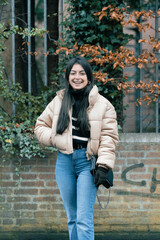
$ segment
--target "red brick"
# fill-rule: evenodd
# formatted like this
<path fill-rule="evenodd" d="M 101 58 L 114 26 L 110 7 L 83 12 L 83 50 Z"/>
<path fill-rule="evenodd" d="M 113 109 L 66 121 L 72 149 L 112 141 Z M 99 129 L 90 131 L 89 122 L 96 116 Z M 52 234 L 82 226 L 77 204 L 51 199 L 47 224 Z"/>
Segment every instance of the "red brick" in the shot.
<path fill-rule="evenodd" d="M 47 202 L 45 201 L 49 202 L 52 202 L 56 200 L 55 196 L 46 196 L 48 197 L 44 196 L 46 197 L 34 197 L 33 200 L 35 202 Z"/>
<path fill-rule="evenodd" d="M 143 159 L 143 161 L 144 165 L 153 166 L 157 165 L 158 168 L 160 165 L 160 158 L 158 159 L 153 159 L 155 158 L 148 159 L 147 158 Z"/>
<path fill-rule="evenodd" d="M 159 152 L 160 152 L 160 145 L 159 144 L 155 145 L 157 144 L 153 145 L 151 145 L 151 146 L 152 151 L 156 152 L 154 151 Z"/>
<path fill-rule="evenodd" d="M 26 182 L 28 181 L 24 182 L 22 180 L 21 185 L 21 186 L 28 187 L 44 187 L 44 182 L 42 181 L 37 181 L 33 182 L 35 181 L 29 182 L 30 181 Z"/>
<path fill-rule="evenodd" d="M 147 170 L 146 165 L 143 166 L 143 167 L 139 167 L 138 166 L 136 168 L 131 169 L 130 171 L 127 172 L 127 176 L 128 174 L 136 173 L 136 172 L 138 173 L 141 172 L 141 173 L 146 173 Z M 126 167 L 126 166 L 122 168 L 122 171 L 126 170 L 128 167 L 131 167 L 132 165 L 130 165 Z M 133 165 L 134 166 L 134 165 Z"/>
<path fill-rule="evenodd" d="M 153 173 L 153 169 L 156 168 L 157 170 L 157 171 L 156 175 L 157 179 L 160 173 L 160 165 L 156 166 L 153 164 L 153 167 L 152 164 L 149 168 L 148 166 L 148 171 L 149 173 Z"/>
<path fill-rule="evenodd" d="M 30 197 L 21 197 L 17 196 L 19 197 L 15 196 L 13 197 L 7 197 L 7 202 L 26 202 L 30 201 Z"/>
<path fill-rule="evenodd" d="M 151 149 L 151 145 L 149 144 L 129 144 L 131 145 L 127 145 L 126 148 L 126 149 L 132 151 L 130 150 L 135 151 L 140 151 L 144 150 L 147 151 L 145 150 L 149 151 Z"/>
<path fill-rule="evenodd" d="M 40 204 L 38 205 L 39 209 L 42 209 L 47 210 L 45 209 L 50 210 L 51 208 L 51 204 Z"/>
<path fill-rule="evenodd" d="M 0 171 L 1 173 L 4 172 L 9 172 L 7 173 L 12 172 L 14 171 L 14 167 L 12 166 L 10 167 L 0 167 Z"/>
<path fill-rule="evenodd" d="M 9 195 L 13 194 L 13 188 L 6 188 L 8 189 L 4 188 L 5 189 L 1 188 L 0 190 L 0 194 L 3 195 Z"/>
<path fill-rule="evenodd" d="M 51 217 L 56 217 L 56 212 L 54 211 L 49 212 L 51 211 L 46 212 L 48 211 L 40 211 L 38 212 L 34 212 L 34 217 L 37 218 L 44 218 L 48 217 L 46 218 Z"/>
<path fill-rule="evenodd" d="M 14 209 L 17 210 L 21 209 L 30 210 L 36 210 L 37 208 L 37 204 L 32 204 L 20 203 L 16 203 L 18 204 L 14 204 Z"/>
<path fill-rule="evenodd" d="M 34 167 L 30 170 L 33 172 L 38 172 L 39 173 L 40 172 L 45 173 L 50 172 L 54 172 L 54 168 L 52 167 Z"/>
<path fill-rule="evenodd" d="M 126 186 L 126 182 L 125 182 L 121 180 L 115 179 L 114 181 L 114 185 L 115 189 L 117 187 L 122 187 Z"/>
<path fill-rule="evenodd" d="M 6 225 L 12 225 L 13 223 L 13 219 L 3 219 L 3 223 L 1 224 Z"/>
<path fill-rule="evenodd" d="M 134 209 L 140 209 L 141 208 L 141 204 L 137 203 L 132 203 L 132 201 L 129 205 L 129 209 L 133 210 Z"/>
<path fill-rule="evenodd" d="M 37 219 L 33 219 L 29 218 L 30 219 L 23 219 L 21 218 L 16 220 L 16 224 L 17 226 L 21 226 L 28 225 L 26 226 L 31 225 L 32 225 L 31 228 L 34 229 L 35 229 L 35 225 L 39 223 L 38 222 Z"/>
<path fill-rule="evenodd" d="M 28 211 L 30 212 L 23 211 L 25 212 L 21 212 L 21 218 L 29 218 L 29 219 L 33 218 L 33 214 L 34 216 L 33 211 Z"/>
<path fill-rule="evenodd" d="M 118 144 L 116 147 L 116 151 L 121 151 L 125 150 L 125 145 L 123 144 Z"/>
<path fill-rule="evenodd" d="M 6 217 L 10 216 L 10 212 L 12 211 L 12 204 L 10 203 L 6 203 L 2 202 L 0 205 L 0 209 L 1 211 L 0 216 L 2 217 Z"/>
<path fill-rule="evenodd" d="M 154 194 L 159 194 L 160 197 L 160 186 L 158 184 L 154 192 Z M 159 178 L 159 180 L 160 180 L 160 179 Z"/>
<path fill-rule="evenodd" d="M 7 180 L 11 179 L 11 175 L 9 174 L 4 174 L 0 173 L 0 180 Z"/>
<path fill-rule="evenodd" d="M 139 164 L 139 158 L 128 158 L 130 159 L 125 159 L 125 161 L 127 165 L 127 167 L 131 165 L 138 164 Z M 122 166 L 123 166 L 123 165 L 122 164 Z"/>
<path fill-rule="evenodd" d="M 146 158 L 159 158 L 159 164 L 160 162 L 160 151 L 158 152 L 150 152 L 146 154 Z"/>
<path fill-rule="evenodd" d="M 155 204 L 157 203 L 153 203 L 151 202 L 152 203 L 147 203 L 143 204 L 143 209 L 151 210 L 156 209 L 154 210 L 159 210 L 160 208 L 159 203 Z"/>
<path fill-rule="evenodd" d="M 124 160 L 117 158 L 115 162 L 116 166 L 124 166 L 125 160 L 126 159 L 122 159 Z"/>
<path fill-rule="evenodd" d="M 0 187 L 16 187 L 17 183 L 18 182 L 12 181 L 4 181 L 6 182 L 2 181 L 4 182 L 0 182 Z"/>
<path fill-rule="evenodd" d="M 130 157 L 134 158 L 133 157 L 137 158 L 142 157 L 144 157 L 144 152 L 120 152 L 120 157 L 130 158 Z"/>
<path fill-rule="evenodd" d="M 57 187 L 57 185 L 56 181 L 48 181 L 47 183 L 46 181 L 46 186 L 49 187 Z"/>
<path fill-rule="evenodd" d="M 45 166 L 49 166 L 50 165 L 48 159 L 46 161 L 46 158 L 42 158 L 44 159 L 38 159 L 37 162 L 37 166 L 41 166 L 41 165 Z"/>
<path fill-rule="evenodd" d="M 115 166 L 113 171 L 116 172 L 120 172 L 121 171 L 119 166 Z"/>
<path fill-rule="evenodd" d="M 26 167 L 31 166 L 32 166 L 36 165 L 36 161 L 35 161 L 32 159 L 23 159 L 21 162 L 22 167 L 23 166 L 28 166 Z"/>
<path fill-rule="evenodd" d="M 36 195 L 38 193 L 38 189 L 17 189 L 13 192 L 16 194 L 20 194 L 29 195 Z"/>
<path fill-rule="evenodd" d="M 37 178 L 37 174 L 20 174 L 20 176 L 17 176 L 15 173 L 13 176 L 13 179 L 19 179 L 21 177 L 23 179 L 27 179 L 25 180 L 29 179 L 28 180 L 36 179 Z"/>
<path fill-rule="evenodd" d="M 52 173 L 53 174 L 48 173 L 50 174 L 39 174 L 39 178 L 42 179 L 54 179 L 54 174 Z"/>
<path fill-rule="evenodd" d="M 52 205 L 52 209 L 60 210 L 64 210 L 64 207 L 62 201 L 61 202 L 59 201 L 58 205 L 57 203 L 53 203 Z"/>
<path fill-rule="evenodd" d="M 128 209 L 128 203 L 123 203 L 125 202 L 121 203 L 120 202 L 116 203 L 113 203 L 112 201 L 112 204 L 109 204 L 110 211 L 112 209 L 113 210 L 114 209 L 118 210 L 116 209 L 122 209 L 120 210 L 124 209 L 124 210 Z M 103 208 L 106 204 L 106 198 L 103 203 L 102 201 Z M 98 207 L 99 209 L 99 206 Z"/>
<path fill-rule="evenodd" d="M 56 163 L 56 159 L 52 160 L 50 160 L 49 164 L 55 168 Z"/>
<path fill-rule="evenodd" d="M 52 195 L 58 192 L 56 191 L 58 190 L 52 189 L 41 189 L 40 192 L 40 194 L 47 195 Z"/>

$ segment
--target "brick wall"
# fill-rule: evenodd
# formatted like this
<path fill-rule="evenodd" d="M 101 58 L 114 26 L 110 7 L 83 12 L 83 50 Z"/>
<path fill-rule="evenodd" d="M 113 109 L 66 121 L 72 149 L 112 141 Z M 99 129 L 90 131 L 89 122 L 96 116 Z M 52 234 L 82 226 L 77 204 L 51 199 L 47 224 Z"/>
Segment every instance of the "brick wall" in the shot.
<path fill-rule="evenodd" d="M 121 136 L 121 140 L 117 147 L 117 158 L 114 170 L 114 187 L 111 192 L 110 202 L 106 210 L 101 210 L 96 200 L 95 209 L 95 232 L 122 231 L 147 231 L 160 232 L 160 142 L 160 134 L 125 134 Z M 37 231 L 49 230 L 58 231 L 67 231 L 66 218 L 59 192 L 56 184 L 54 171 L 56 159 L 56 154 L 47 154 L 47 158 L 43 159 L 36 158 L 29 160 L 23 159 L 20 166 L 17 159 L 7 159 L 6 161 L 0 160 L 0 231 L 20 231 L 18 230 Z M 107 203 L 108 191 L 102 187 L 99 190 L 99 197 L 103 206 Z"/>

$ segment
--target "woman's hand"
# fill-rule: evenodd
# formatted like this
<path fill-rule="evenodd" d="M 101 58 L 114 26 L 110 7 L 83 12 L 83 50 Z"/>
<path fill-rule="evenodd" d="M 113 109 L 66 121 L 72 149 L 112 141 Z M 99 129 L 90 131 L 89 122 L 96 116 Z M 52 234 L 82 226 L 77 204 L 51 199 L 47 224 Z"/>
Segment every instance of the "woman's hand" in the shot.
<path fill-rule="evenodd" d="M 107 178 L 108 169 L 102 167 L 98 167 L 95 174 L 94 182 L 96 187 L 100 187 L 98 186 L 101 185 L 101 184 L 105 186 L 107 188 L 111 187 L 110 186 L 106 180 Z"/>

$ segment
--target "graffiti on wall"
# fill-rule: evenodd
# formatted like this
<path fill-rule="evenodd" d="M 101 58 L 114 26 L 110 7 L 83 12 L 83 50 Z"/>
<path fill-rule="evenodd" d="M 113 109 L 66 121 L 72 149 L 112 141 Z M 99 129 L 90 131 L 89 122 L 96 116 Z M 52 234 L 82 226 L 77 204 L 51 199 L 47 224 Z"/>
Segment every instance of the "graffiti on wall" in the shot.
<path fill-rule="evenodd" d="M 156 189 L 160 183 L 160 180 L 157 179 L 157 168 L 153 168 L 153 174 L 152 172 L 151 182 L 150 191 L 149 193 L 139 192 L 140 191 L 135 192 L 124 190 L 117 190 L 116 193 L 120 195 L 134 195 L 143 197 L 160 198 L 160 194 L 156 194 Z M 135 164 L 129 167 L 128 167 L 123 171 L 121 175 L 121 179 L 125 182 L 129 184 L 141 187 L 144 186 L 142 187 L 146 186 L 147 183 L 146 180 L 138 181 L 134 181 L 127 178 L 127 173 L 133 170 L 134 169 L 139 168 L 143 168 L 144 166 L 143 162 L 138 164 Z"/>

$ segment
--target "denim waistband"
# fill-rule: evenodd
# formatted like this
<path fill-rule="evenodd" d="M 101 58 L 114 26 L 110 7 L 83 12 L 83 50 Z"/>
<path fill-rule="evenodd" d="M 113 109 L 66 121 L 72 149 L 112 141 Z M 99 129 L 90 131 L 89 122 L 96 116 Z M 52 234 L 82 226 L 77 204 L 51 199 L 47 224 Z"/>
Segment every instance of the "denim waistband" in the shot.
<path fill-rule="evenodd" d="M 74 143 L 73 146 L 74 151 L 75 149 L 79 149 L 86 148 L 87 147 L 87 143 Z"/>

